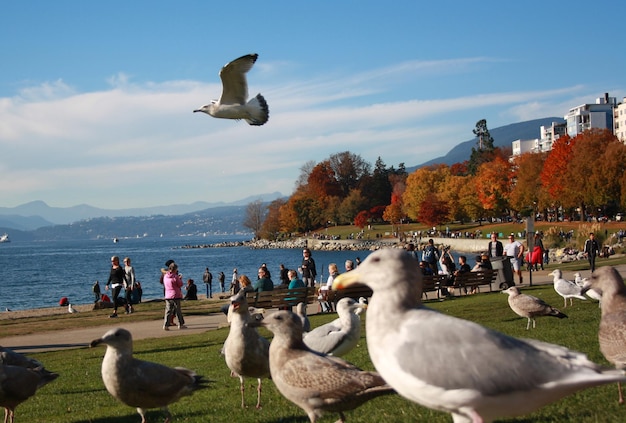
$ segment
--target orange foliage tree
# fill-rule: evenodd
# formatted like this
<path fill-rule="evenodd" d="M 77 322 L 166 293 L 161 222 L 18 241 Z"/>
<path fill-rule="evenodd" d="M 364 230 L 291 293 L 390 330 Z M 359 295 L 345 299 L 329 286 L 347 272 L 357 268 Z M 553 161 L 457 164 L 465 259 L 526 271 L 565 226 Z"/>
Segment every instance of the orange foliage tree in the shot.
<path fill-rule="evenodd" d="M 512 183 L 511 163 L 498 156 L 493 161 L 484 163 L 479 166 L 475 180 L 476 193 L 481 204 L 484 209 L 490 212 L 492 216 L 499 215 L 505 212 L 508 207 L 508 200 Z"/>

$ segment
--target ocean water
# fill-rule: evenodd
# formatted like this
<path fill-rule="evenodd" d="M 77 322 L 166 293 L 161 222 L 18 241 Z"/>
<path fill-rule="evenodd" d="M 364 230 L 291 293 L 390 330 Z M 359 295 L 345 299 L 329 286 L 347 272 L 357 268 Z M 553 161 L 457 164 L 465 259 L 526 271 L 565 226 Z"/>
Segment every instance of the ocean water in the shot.
<path fill-rule="evenodd" d="M 218 273 L 222 270 L 226 276 L 226 289 L 228 289 L 234 268 L 254 281 L 259 266 L 263 263 L 267 264 L 275 284 L 279 284 L 279 266 L 282 262 L 287 268 L 296 269 L 302 260 L 302 251 L 298 249 L 257 250 L 246 247 L 195 248 L 181 248 L 187 245 L 200 245 L 213 244 L 225 241 L 241 241 L 246 239 L 241 236 L 194 237 L 122 239 L 117 243 L 107 240 L 28 242 L 15 242 L 0 244 L 0 267 L 2 274 L 0 281 L 0 310 L 19 310 L 58 306 L 60 297 L 68 297 L 72 304 L 89 304 L 93 302 L 92 285 L 97 279 L 103 291 L 110 272 L 110 256 L 130 257 L 137 278 L 142 284 L 144 300 L 162 298 L 162 287 L 159 283 L 160 270 L 168 259 L 176 260 L 184 280 L 192 277 L 198 286 L 199 294 L 205 294 L 206 290 L 201 278 L 207 265 L 213 275 L 213 293 L 219 292 Z M 346 259 L 365 258 L 370 251 L 348 251 L 332 252 L 312 251 L 318 272 L 317 281 L 325 281 L 328 275 L 327 265 L 334 261 L 342 271 Z"/>

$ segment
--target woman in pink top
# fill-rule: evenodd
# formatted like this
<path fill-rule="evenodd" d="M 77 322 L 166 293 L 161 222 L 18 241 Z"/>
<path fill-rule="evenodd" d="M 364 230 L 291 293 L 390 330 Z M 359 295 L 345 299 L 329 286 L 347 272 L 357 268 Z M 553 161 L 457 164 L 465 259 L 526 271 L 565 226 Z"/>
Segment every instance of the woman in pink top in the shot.
<path fill-rule="evenodd" d="M 165 301 L 166 305 L 165 312 L 163 330 L 169 330 L 171 319 L 176 312 L 179 329 L 186 329 L 181 309 L 182 290 L 183 282 L 181 277 L 178 273 L 178 267 L 176 263 L 170 263 L 168 270 L 165 274 L 163 280 L 165 292 Z"/>

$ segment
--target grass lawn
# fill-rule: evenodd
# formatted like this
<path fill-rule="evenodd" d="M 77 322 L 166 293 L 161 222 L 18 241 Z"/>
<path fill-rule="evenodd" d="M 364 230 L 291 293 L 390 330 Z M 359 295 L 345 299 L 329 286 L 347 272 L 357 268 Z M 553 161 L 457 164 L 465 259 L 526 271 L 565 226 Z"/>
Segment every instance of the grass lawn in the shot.
<path fill-rule="evenodd" d="M 247 379 L 245 395 L 248 408 L 241 410 L 238 378 L 231 378 L 220 351 L 229 329 L 219 329 L 202 334 L 139 341 L 135 342 L 135 355 L 139 358 L 174 366 L 183 366 L 195 370 L 210 381 L 209 387 L 181 400 L 170 407 L 175 422 L 309 422 L 304 412 L 283 398 L 268 379 L 263 381 L 262 410 L 255 410 L 256 380 Z M 140 418 L 135 409 L 117 402 L 105 390 L 100 375 L 100 367 L 105 347 L 31 354 L 50 369 L 61 374 L 58 379 L 40 390 L 37 395 L 17 408 L 17 422 L 85 422 L 102 423 L 125 422 L 139 423 Z M 537 328 L 525 331 L 526 321 L 513 313 L 507 305 L 507 296 L 499 293 L 485 293 L 443 301 L 427 301 L 428 306 L 447 314 L 464 318 L 517 337 L 529 337 L 566 346 L 585 353 L 595 362 L 607 364 L 598 349 L 597 333 L 600 311 L 596 302 L 575 300 L 574 306 L 562 310 L 568 315 L 569 319 L 539 318 Z M 626 409 L 617 404 L 617 385 L 612 384 L 577 393 L 530 415 L 501 421 L 514 422 L 612 422 L 626 421 Z M 347 414 L 346 419 L 351 422 L 452 422 L 448 414 L 433 411 L 412 403 L 398 396 L 385 396 L 374 400 Z M 374 369 L 369 359 L 363 331 L 360 345 L 344 358 L 364 369 Z M 540 297 L 556 307 L 562 307 L 562 300 L 549 285 L 526 288 L 524 292 Z M 334 318 L 334 315 L 311 316 L 312 325 L 317 326 Z M 147 414 L 150 422 L 164 421 L 161 410 L 153 410 Z M 321 422 L 335 422 L 337 414 L 326 414 Z M 429 357 L 415 356 L 415 360 L 429 366 Z M 489 357 L 474 357 L 473 360 L 489 360 Z M 262 329 L 263 334 L 270 338 L 270 333 Z"/>

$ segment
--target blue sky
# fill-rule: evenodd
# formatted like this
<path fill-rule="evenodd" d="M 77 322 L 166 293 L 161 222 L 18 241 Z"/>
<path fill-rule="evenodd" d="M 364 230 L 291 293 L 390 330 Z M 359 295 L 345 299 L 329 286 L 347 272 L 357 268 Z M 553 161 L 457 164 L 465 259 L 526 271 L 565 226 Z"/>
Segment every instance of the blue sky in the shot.
<path fill-rule="evenodd" d="M 209 201 L 234 201 L 257 194 L 278 191 L 289 196 L 306 161 L 319 162 L 340 151 L 352 151 L 373 164 L 379 155 L 388 166 L 415 165 L 442 155 L 458 143 L 471 138 L 476 121 L 485 118 L 490 128 L 541 117 L 564 116 L 571 107 L 592 102 L 606 92 L 620 101 L 626 94 L 624 75 L 626 57 L 621 48 L 621 28 L 626 7 L 623 1 L 588 2 L 492 1 L 473 2 L 263 1 L 214 2 L 210 1 L 34 1 L 0 2 L 0 206 L 11 207 L 38 199 L 58 208 L 81 204 L 113 209 Z M 259 59 L 248 75 L 250 94 L 262 93 L 270 106 L 270 121 L 260 128 L 191 112 L 222 93 L 218 70 L 227 62 L 247 53 L 259 53 Z"/>

